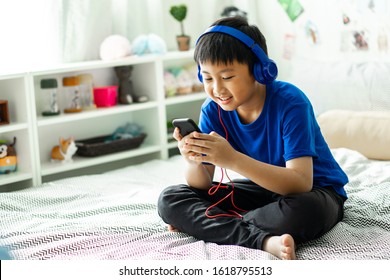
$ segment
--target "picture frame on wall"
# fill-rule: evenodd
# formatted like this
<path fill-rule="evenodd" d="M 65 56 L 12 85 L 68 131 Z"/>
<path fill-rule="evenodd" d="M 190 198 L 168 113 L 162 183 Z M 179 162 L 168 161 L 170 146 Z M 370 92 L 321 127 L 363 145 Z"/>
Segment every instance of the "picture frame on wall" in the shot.
<path fill-rule="evenodd" d="M 10 124 L 8 123 L 10 123 L 9 119 L 8 102 L 7 100 L 0 100 L 0 125 Z"/>

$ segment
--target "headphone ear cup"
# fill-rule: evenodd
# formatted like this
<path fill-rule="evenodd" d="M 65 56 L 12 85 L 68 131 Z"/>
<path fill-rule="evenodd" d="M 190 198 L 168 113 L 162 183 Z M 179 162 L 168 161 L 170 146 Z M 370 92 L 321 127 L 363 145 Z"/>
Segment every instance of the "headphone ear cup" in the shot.
<path fill-rule="evenodd" d="M 199 65 L 198 66 L 198 78 L 201 83 L 203 83 L 203 78 L 201 73 L 201 69 Z"/>
<path fill-rule="evenodd" d="M 270 83 L 275 80 L 278 74 L 278 70 L 276 64 L 273 60 L 268 60 L 268 62 L 264 64 L 264 65 L 262 69 L 263 77 L 266 82 L 266 83 Z"/>
<path fill-rule="evenodd" d="M 254 64 L 253 73 L 254 77 L 256 81 L 262 84 L 265 84 L 265 82 L 262 71 L 262 67 L 260 63 L 256 63 Z"/>
<path fill-rule="evenodd" d="M 256 80 L 257 81 L 262 84 L 268 84 L 274 81 L 276 78 L 278 74 L 278 70 L 276 64 L 273 60 L 268 60 L 267 62 L 262 64 L 260 63 L 255 63 L 253 71 L 253 74 Z"/>

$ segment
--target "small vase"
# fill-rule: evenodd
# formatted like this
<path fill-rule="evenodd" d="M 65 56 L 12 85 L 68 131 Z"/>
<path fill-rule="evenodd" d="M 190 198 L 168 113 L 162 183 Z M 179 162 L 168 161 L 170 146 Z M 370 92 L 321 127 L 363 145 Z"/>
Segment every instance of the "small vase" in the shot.
<path fill-rule="evenodd" d="M 190 48 L 190 36 L 182 35 L 176 37 L 178 45 L 178 49 L 181 51 L 188 51 Z"/>

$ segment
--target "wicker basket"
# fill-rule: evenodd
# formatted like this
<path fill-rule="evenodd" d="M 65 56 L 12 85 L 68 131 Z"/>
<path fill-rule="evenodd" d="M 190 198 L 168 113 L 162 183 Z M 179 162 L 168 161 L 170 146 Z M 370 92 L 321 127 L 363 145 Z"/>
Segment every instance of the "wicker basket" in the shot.
<path fill-rule="evenodd" d="M 87 157 L 92 157 L 99 156 L 132 149 L 138 148 L 142 143 L 147 135 L 143 133 L 138 136 L 133 138 L 125 139 L 120 139 L 107 142 L 104 141 L 111 135 L 101 136 L 97 137 L 83 140 L 79 140 L 75 142 L 77 148 L 77 155 Z"/>

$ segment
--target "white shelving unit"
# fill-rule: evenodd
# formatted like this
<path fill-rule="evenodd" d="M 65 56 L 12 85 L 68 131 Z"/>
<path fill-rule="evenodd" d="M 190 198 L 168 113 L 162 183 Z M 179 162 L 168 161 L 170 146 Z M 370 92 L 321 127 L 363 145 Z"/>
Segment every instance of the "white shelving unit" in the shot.
<path fill-rule="evenodd" d="M 18 156 L 18 160 L 17 171 L 9 174 L 0 175 L 0 185 L 20 187 L 21 186 L 31 184 L 36 182 L 36 167 L 33 163 L 35 154 L 34 148 L 35 150 L 33 135 L 33 123 L 30 117 L 32 113 L 30 103 L 31 105 L 31 97 L 29 93 L 28 75 L 21 73 L 0 76 L 0 99 L 9 101 L 8 102 L 9 119 L 10 123 L 5 125 L 0 125 L 0 139 L 5 140 L 12 143 L 15 136 Z"/>
<path fill-rule="evenodd" d="M 170 143 L 166 124 L 176 117 L 190 117 L 197 121 L 200 107 L 206 97 L 205 93 L 193 93 L 186 95 L 166 98 L 164 88 L 164 68 L 175 66 L 182 66 L 192 62 L 193 51 L 187 52 L 171 52 L 163 56 L 153 55 L 138 57 L 134 56 L 114 61 L 96 61 L 66 64 L 50 69 L 39 69 L 25 73 L 0 76 L 0 100 L 8 100 L 10 116 L 10 124 L 0 126 L 0 138 L 12 142 L 13 136 L 17 138 L 16 150 L 18 158 L 18 167 L 16 172 L 0 175 L 0 191 L 6 191 L 38 184 L 56 179 L 83 174 L 97 173 L 154 158 L 167 158 L 176 151 L 176 143 Z M 131 77 L 136 94 L 148 96 L 149 101 L 144 103 L 136 103 L 128 105 L 121 105 L 69 114 L 62 113 L 57 116 L 43 117 L 40 81 L 47 78 L 56 78 L 59 84 L 59 95 L 61 95 L 61 82 L 63 77 L 88 73 L 94 77 L 94 86 L 114 85 L 118 83 L 113 66 L 133 65 L 133 69 Z M 142 127 L 147 136 L 142 145 L 138 148 L 96 157 L 82 157 L 75 155 L 72 163 L 65 164 L 51 162 L 50 155 L 52 147 L 57 145 L 60 137 L 66 138 L 72 136 L 77 140 L 112 134 L 115 129 L 127 122 L 134 122 Z"/>

